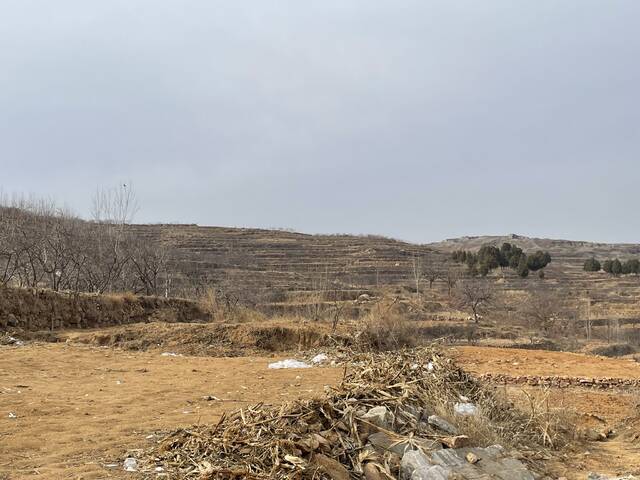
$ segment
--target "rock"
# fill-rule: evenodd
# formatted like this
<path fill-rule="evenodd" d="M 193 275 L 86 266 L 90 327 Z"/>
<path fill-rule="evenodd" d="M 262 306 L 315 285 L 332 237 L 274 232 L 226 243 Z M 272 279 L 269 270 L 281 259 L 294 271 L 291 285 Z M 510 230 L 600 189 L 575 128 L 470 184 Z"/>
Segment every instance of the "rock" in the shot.
<path fill-rule="evenodd" d="M 603 441 L 607 439 L 606 435 L 594 429 L 590 428 L 589 428 L 584 431 L 584 438 L 589 441 Z"/>
<path fill-rule="evenodd" d="M 437 427 L 439 429 L 452 435 L 457 435 L 458 431 L 456 427 L 442 418 L 436 415 L 432 415 L 428 417 L 428 423 L 433 426 Z"/>
<path fill-rule="evenodd" d="M 462 448 L 468 446 L 469 442 L 469 437 L 464 435 L 457 435 L 459 436 L 445 437 L 440 440 L 443 444 L 449 448 L 457 449 L 458 448 Z"/>
<path fill-rule="evenodd" d="M 138 465 L 137 460 L 134 458 L 130 457 L 125 459 L 123 466 L 125 471 L 129 472 L 133 472 L 137 471 Z"/>
<path fill-rule="evenodd" d="M 452 471 L 450 469 L 436 465 L 423 469 L 415 470 L 411 476 L 411 480 L 450 480 Z"/>
<path fill-rule="evenodd" d="M 315 454 L 313 458 L 312 462 L 317 465 L 321 467 L 326 474 L 333 480 L 349 480 L 350 476 L 348 471 L 341 463 L 322 454 Z"/>
<path fill-rule="evenodd" d="M 502 447 L 496 445 L 485 448 L 475 448 L 447 449 L 431 452 L 428 459 L 433 465 L 438 465 L 449 470 L 454 478 L 470 479 L 493 478 L 507 480 L 536 480 L 533 474 L 527 470 L 523 463 L 512 457 L 507 457 Z M 469 454 L 473 454 L 478 460 L 472 464 L 468 459 Z"/>
<path fill-rule="evenodd" d="M 394 437 L 384 432 L 378 432 L 371 434 L 368 438 L 368 442 L 374 447 L 379 450 L 389 451 L 397 454 L 402 457 L 407 452 L 414 449 L 413 445 L 402 438 Z M 431 450 L 441 448 L 440 442 L 437 442 L 432 440 L 414 437 L 412 441 L 414 445 L 418 446 L 424 450 Z"/>
<path fill-rule="evenodd" d="M 416 450 L 412 450 L 405 453 L 402 458 L 400 472 L 400 480 L 411 480 L 414 471 L 422 469 L 426 469 L 432 466 L 432 464 L 424 453 Z"/>
<path fill-rule="evenodd" d="M 392 424 L 393 424 L 394 418 L 393 414 L 384 406 L 372 407 L 365 415 L 364 414 L 361 418 L 381 428 L 390 429 Z"/>
<path fill-rule="evenodd" d="M 468 462 L 472 464 L 476 464 L 479 460 L 478 456 L 472 452 L 468 452 L 466 456 L 465 457 Z"/>

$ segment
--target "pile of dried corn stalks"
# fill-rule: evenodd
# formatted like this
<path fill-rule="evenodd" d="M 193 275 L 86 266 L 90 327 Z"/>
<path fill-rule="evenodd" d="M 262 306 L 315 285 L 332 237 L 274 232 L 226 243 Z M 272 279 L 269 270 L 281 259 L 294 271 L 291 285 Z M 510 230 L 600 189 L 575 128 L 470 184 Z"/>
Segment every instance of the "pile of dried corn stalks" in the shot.
<path fill-rule="evenodd" d="M 435 350 L 425 348 L 391 353 L 354 355 L 341 384 L 336 388 L 328 389 L 324 398 L 288 403 L 278 407 L 258 405 L 223 416 L 216 425 L 179 430 L 166 437 L 148 454 L 147 472 L 160 465 L 172 478 L 223 479 L 337 479 L 347 472 L 354 478 L 364 478 L 364 470 L 374 470 L 379 479 L 398 479 L 399 457 L 389 452 L 381 453 L 366 445 L 366 438 L 371 432 L 383 430 L 399 442 L 421 442 L 425 440 L 441 440 L 449 434 L 434 429 L 424 422 L 425 414 L 450 412 L 453 404 L 462 396 L 472 399 L 496 430 L 508 432 L 508 436 L 517 443 L 519 439 L 531 441 L 534 434 L 521 427 L 526 421 L 504 405 L 498 405 L 492 393 L 480 385 L 446 358 L 440 356 Z M 370 408 L 383 405 L 393 413 L 391 425 L 385 430 L 361 418 Z"/>

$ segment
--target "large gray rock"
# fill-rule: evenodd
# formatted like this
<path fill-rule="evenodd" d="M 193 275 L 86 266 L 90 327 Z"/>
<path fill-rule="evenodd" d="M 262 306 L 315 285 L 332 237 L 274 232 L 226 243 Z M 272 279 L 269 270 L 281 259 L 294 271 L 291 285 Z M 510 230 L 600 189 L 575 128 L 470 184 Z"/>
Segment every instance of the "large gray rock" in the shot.
<path fill-rule="evenodd" d="M 430 464 L 440 466 L 448 470 L 461 480 L 497 479 L 504 480 L 535 480 L 535 476 L 518 460 L 508 456 L 502 447 L 496 445 L 485 448 L 467 448 L 438 450 L 429 453 L 427 460 Z M 469 458 L 475 458 L 475 463 L 471 463 L 466 459 L 470 452 Z"/>
<path fill-rule="evenodd" d="M 400 476 L 400 480 L 411 480 L 413 474 L 417 471 L 430 468 L 433 465 L 425 454 L 417 450 L 413 450 L 405 453 L 402 458 L 401 463 Z"/>
<path fill-rule="evenodd" d="M 428 417 L 428 423 L 433 426 L 443 431 L 453 435 L 459 434 L 457 428 L 443 418 L 436 415 L 432 415 Z"/>
<path fill-rule="evenodd" d="M 406 452 L 401 461 L 401 480 L 449 480 L 452 470 L 448 468 L 438 465 L 434 465 L 425 454 L 417 450 Z"/>
<path fill-rule="evenodd" d="M 425 469 L 415 470 L 411 476 L 411 480 L 449 480 L 452 472 L 451 470 L 440 466 L 435 465 Z"/>
<path fill-rule="evenodd" d="M 372 408 L 364 414 L 361 418 L 375 425 L 386 429 L 390 429 L 393 423 L 394 419 L 393 413 L 383 406 L 378 406 Z"/>

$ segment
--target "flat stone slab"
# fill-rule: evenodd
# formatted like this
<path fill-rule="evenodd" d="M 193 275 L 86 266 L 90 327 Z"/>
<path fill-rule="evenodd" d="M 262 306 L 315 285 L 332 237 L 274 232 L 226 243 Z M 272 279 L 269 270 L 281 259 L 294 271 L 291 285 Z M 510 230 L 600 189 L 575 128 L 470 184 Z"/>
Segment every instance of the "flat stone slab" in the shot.
<path fill-rule="evenodd" d="M 496 445 L 485 448 L 473 448 L 445 449 L 428 452 L 427 456 L 432 464 L 441 466 L 448 469 L 454 474 L 456 479 L 463 480 L 536 480 L 535 476 L 530 472 L 522 462 L 508 456 L 502 447 Z M 468 453 L 473 453 L 478 460 L 475 464 L 469 463 L 466 458 Z"/>

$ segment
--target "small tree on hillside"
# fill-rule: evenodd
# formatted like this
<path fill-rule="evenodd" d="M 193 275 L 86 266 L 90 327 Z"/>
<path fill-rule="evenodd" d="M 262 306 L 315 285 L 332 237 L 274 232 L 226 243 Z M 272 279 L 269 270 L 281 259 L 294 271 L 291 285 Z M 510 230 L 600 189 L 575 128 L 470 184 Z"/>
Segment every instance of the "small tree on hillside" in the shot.
<path fill-rule="evenodd" d="M 428 281 L 430 290 L 432 287 L 434 282 L 441 278 L 442 274 L 441 270 L 431 263 L 427 263 L 422 267 L 423 273 L 423 277 Z"/>
<path fill-rule="evenodd" d="M 521 307 L 520 312 L 527 324 L 531 343 L 533 343 L 535 336 L 541 334 L 548 337 L 555 330 L 562 331 L 564 328 L 564 323 L 566 310 L 561 296 L 552 290 L 545 288 L 529 293 Z"/>
<path fill-rule="evenodd" d="M 462 283 L 459 289 L 456 298 L 456 305 L 462 310 L 470 312 L 476 324 L 478 323 L 482 313 L 490 306 L 494 296 L 491 286 L 487 281 L 481 280 L 469 280 Z"/>
<path fill-rule="evenodd" d="M 592 258 L 586 260 L 583 267 L 585 271 L 590 272 L 596 272 L 600 271 L 602 267 L 599 261 L 593 257 L 590 257 Z"/>
<path fill-rule="evenodd" d="M 616 259 L 612 261 L 611 272 L 614 275 L 620 275 L 623 271 L 622 263 L 617 259 Z"/>
<path fill-rule="evenodd" d="M 524 256 L 521 256 L 516 270 L 517 274 L 522 278 L 526 278 L 529 274 L 529 269 L 527 263 L 527 257 L 523 255 Z"/>
<path fill-rule="evenodd" d="M 414 256 L 412 264 L 412 276 L 415 283 L 416 294 L 420 295 L 420 283 L 422 276 L 422 258 Z"/>
<path fill-rule="evenodd" d="M 549 253 L 539 250 L 531 255 L 527 256 L 527 266 L 530 271 L 537 271 L 547 266 L 551 261 L 551 257 Z"/>
<path fill-rule="evenodd" d="M 623 265 L 623 273 L 626 274 L 633 274 L 638 275 L 640 272 L 640 260 L 639 260 L 635 258 L 633 259 L 627 260 Z"/>
<path fill-rule="evenodd" d="M 451 297 L 453 289 L 455 288 L 459 279 L 461 275 L 459 269 L 451 267 L 449 267 L 446 272 L 445 279 L 448 289 L 448 296 Z"/>

